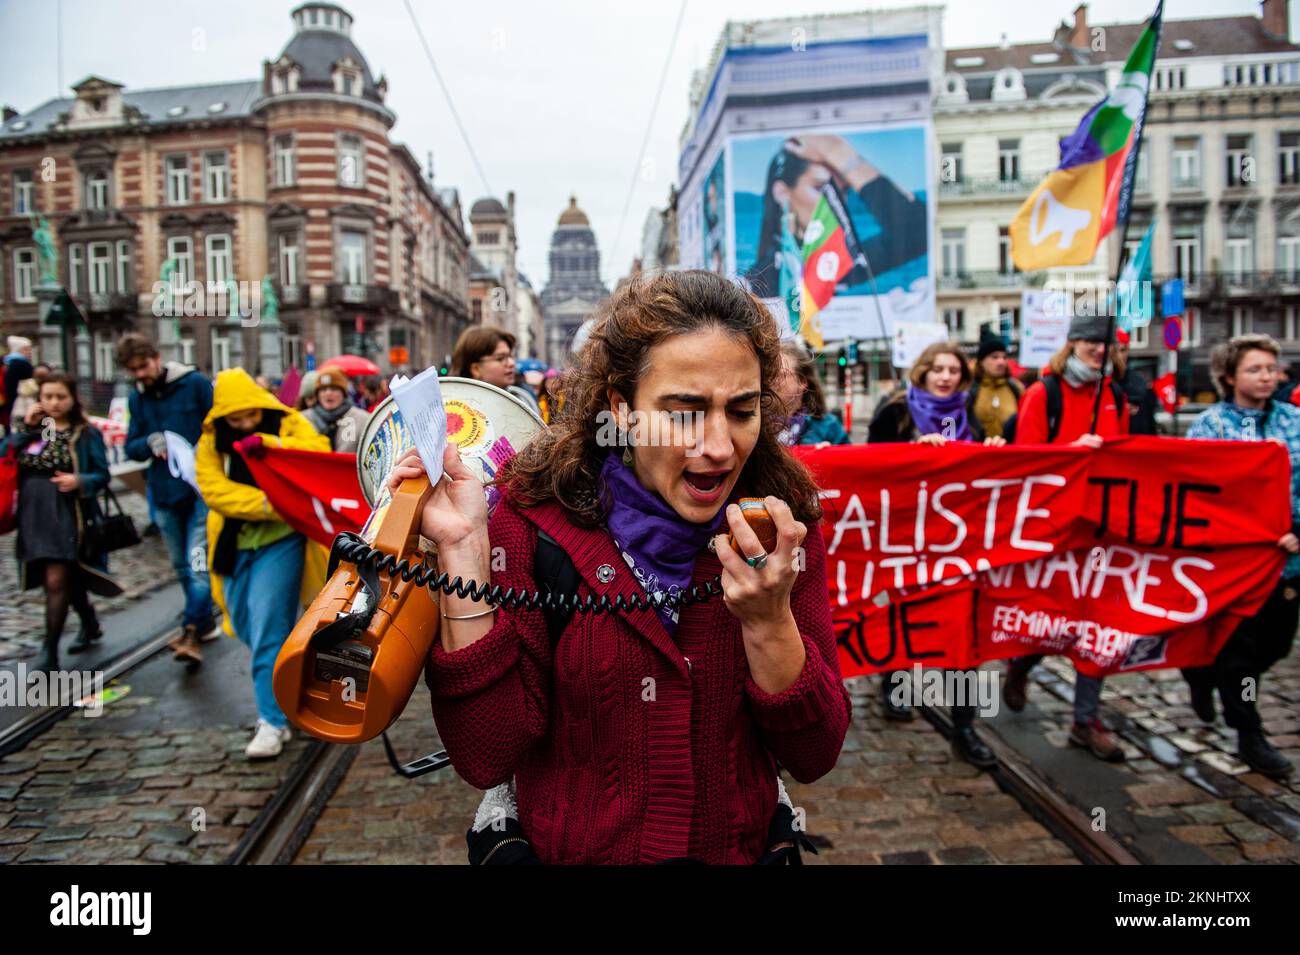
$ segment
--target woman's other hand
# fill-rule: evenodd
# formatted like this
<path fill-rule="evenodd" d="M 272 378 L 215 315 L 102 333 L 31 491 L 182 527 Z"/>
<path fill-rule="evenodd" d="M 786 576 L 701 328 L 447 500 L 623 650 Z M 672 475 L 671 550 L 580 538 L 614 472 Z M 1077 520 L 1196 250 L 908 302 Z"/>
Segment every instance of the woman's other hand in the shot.
<path fill-rule="evenodd" d="M 789 596 L 802 563 L 797 557 L 808 528 L 795 519 L 787 504 L 769 495 L 764 502 L 777 532 L 777 545 L 762 567 L 753 567 L 745 558 L 758 558 L 766 552 L 757 535 L 745 519 L 739 506 L 734 504 L 727 505 L 726 518 L 739 552 L 731 547 L 725 534 L 716 539 L 715 549 L 723 566 L 722 583 L 726 606 L 743 623 L 761 627 L 781 620 L 790 615 Z"/>
<path fill-rule="evenodd" d="M 482 483 L 462 461 L 455 444 L 449 444 L 444 453 L 443 474 L 426 503 L 421 520 L 420 533 L 438 546 L 439 551 L 445 553 L 467 544 L 481 544 L 487 533 L 487 503 Z M 404 480 L 426 475 L 426 470 L 417 449 L 409 449 L 398 461 L 390 473 L 387 485 L 394 492 Z"/>
<path fill-rule="evenodd" d="M 1090 434 L 1084 434 L 1071 443 L 1071 446 L 1086 447 L 1094 450 L 1100 449 L 1103 443 L 1102 437 L 1096 434 L 1088 433 Z"/>
<path fill-rule="evenodd" d="M 1294 555 L 1300 552 L 1300 540 L 1294 532 L 1289 532 L 1278 539 L 1277 546 L 1290 554 Z"/>
<path fill-rule="evenodd" d="M 77 490 L 80 486 L 80 479 L 78 475 L 72 473 L 62 472 L 56 472 L 54 476 L 50 478 L 51 483 L 55 484 L 62 493 L 71 493 Z"/>
<path fill-rule="evenodd" d="M 984 446 L 989 447 L 1001 447 L 1006 445 L 1007 443 L 1005 438 L 1001 436 L 990 436 L 985 438 L 984 442 Z"/>
<path fill-rule="evenodd" d="M 947 443 L 945 436 L 939 433 L 931 433 L 919 437 L 915 443 L 928 446 L 941 447 Z"/>

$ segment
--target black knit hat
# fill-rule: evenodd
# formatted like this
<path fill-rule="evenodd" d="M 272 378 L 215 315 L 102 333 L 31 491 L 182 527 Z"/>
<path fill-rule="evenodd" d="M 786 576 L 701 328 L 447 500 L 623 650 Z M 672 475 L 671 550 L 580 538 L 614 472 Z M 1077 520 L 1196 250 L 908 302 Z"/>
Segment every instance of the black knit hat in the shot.
<path fill-rule="evenodd" d="M 1075 315 L 1070 322 L 1066 338 L 1071 341 L 1078 340 L 1093 342 L 1104 342 L 1108 339 L 1109 321 L 1108 317 L 1103 315 L 1093 316 Z"/>
<path fill-rule="evenodd" d="M 1000 335 L 994 333 L 989 329 L 984 329 L 981 333 L 977 354 L 977 361 L 982 360 L 992 353 L 1000 351 L 1007 352 L 1007 345 Z"/>

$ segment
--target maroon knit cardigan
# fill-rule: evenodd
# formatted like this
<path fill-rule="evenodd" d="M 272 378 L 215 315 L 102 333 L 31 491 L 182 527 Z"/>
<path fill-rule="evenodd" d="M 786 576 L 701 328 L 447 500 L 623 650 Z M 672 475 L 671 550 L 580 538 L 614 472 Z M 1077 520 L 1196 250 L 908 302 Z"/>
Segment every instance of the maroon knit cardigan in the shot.
<path fill-rule="evenodd" d="M 790 603 L 804 642 L 807 660 L 797 681 L 780 694 L 767 694 L 750 679 L 739 623 L 719 597 L 683 609 L 675 637 L 670 636 L 653 611 L 574 615 L 553 649 L 542 611 L 499 610 L 494 627 L 476 643 L 448 654 L 436 641 L 426 673 L 436 725 L 455 769 L 468 783 L 486 789 L 516 777 L 520 822 L 542 861 L 550 863 L 650 863 L 683 856 L 711 863 L 752 863 L 762 854 L 777 799 L 776 763 L 801 782 L 812 782 L 834 767 L 850 722 L 851 704 L 840 675 L 827 595 L 824 542 L 814 526 L 805 541 L 806 567 L 794 584 Z M 503 497 L 490 521 L 490 540 L 505 569 L 492 572 L 493 583 L 534 591 L 533 560 L 539 527 L 547 531 L 571 557 L 582 580 L 581 593 L 633 594 L 642 592 L 605 529 L 579 530 L 554 502 L 523 510 Z M 722 570 L 716 555 L 705 550 L 698 558 L 693 582 L 704 583 Z M 615 572 L 609 583 L 600 582 L 596 570 L 606 565 Z"/>

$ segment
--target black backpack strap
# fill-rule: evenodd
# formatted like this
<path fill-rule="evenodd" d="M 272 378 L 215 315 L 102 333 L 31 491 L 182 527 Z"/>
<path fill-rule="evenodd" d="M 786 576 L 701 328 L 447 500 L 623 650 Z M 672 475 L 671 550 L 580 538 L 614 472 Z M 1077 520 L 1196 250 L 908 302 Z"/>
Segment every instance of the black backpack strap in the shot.
<path fill-rule="evenodd" d="M 536 549 L 534 555 L 534 579 L 542 593 L 576 595 L 581 578 L 572 560 L 559 543 L 545 531 L 539 528 Z M 544 610 L 548 632 L 553 647 L 557 643 L 574 611 L 553 608 Z"/>
<path fill-rule="evenodd" d="M 1122 423 L 1128 408 L 1128 401 L 1127 396 L 1121 386 L 1112 377 L 1110 381 L 1110 385 L 1116 405 L 1118 422 Z"/>
<path fill-rule="evenodd" d="M 1058 377 L 1054 374 L 1048 374 L 1041 379 L 1045 388 L 1047 423 L 1047 442 L 1052 443 L 1059 432 L 1063 407 L 1063 397 L 1061 385 Z"/>

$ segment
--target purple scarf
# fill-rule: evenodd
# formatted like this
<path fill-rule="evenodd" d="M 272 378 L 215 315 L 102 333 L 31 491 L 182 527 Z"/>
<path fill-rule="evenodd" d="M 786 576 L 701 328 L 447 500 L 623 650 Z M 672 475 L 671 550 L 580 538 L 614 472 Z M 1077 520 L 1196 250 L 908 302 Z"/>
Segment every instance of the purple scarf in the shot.
<path fill-rule="evenodd" d="M 778 434 L 778 440 L 783 446 L 790 447 L 798 445 L 801 437 L 807 426 L 809 418 L 807 414 L 800 413 L 787 420 L 785 426 Z"/>
<path fill-rule="evenodd" d="M 920 435 L 940 433 L 950 440 L 970 441 L 974 438 L 967 417 L 968 392 L 963 391 L 955 392 L 947 398 L 941 398 L 919 387 L 909 386 L 906 395 L 908 407 L 915 426 Z"/>
<path fill-rule="evenodd" d="M 694 524 L 686 521 L 658 495 L 642 486 L 631 469 L 623 464 L 620 453 L 614 452 L 606 458 L 600 475 L 601 499 L 607 514 L 607 529 L 639 584 L 649 594 L 664 591 L 670 594 L 686 590 L 690 585 L 697 557 L 715 533 L 725 513 L 723 507 L 709 524 Z M 661 620 L 670 634 L 674 633 L 678 618 L 678 610 L 664 607 L 659 610 Z"/>

